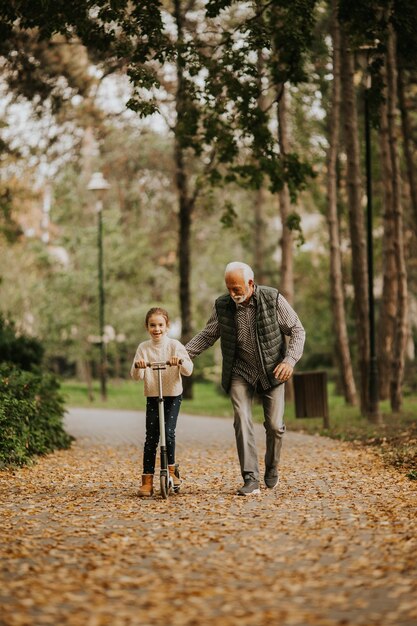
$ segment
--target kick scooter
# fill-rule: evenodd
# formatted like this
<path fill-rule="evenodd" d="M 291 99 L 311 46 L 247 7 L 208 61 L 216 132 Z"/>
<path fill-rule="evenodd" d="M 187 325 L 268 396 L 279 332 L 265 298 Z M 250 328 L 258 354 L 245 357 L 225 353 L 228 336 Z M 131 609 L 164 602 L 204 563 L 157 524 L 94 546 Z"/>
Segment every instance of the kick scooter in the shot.
<path fill-rule="evenodd" d="M 164 402 L 162 388 L 162 371 L 172 364 L 168 361 L 164 362 L 156 362 L 148 363 L 145 365 L 158 373 L 158 406 L 159 420 L 160 442 L 160 485 L 161 495 L 166 500 L 172 491 L 178 493 L 180 489 L 179 485 L 174 487 L 173 479 L 169 474 L 167 454 L 166 443 L 165 423 Z M 175 474 L 179 479 L 180 477 L 178 466 L 176 464 L 175 469 Z M 181 365 L 181 359 L 178 364 Z"/>

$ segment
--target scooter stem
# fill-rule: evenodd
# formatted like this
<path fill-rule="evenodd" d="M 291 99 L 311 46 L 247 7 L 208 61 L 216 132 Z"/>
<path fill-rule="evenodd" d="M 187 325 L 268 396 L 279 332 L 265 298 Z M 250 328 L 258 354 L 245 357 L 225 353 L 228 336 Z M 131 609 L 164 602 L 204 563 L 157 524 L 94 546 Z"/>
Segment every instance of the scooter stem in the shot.
<path fill-rule="evenodd" d="M 158 368 L 158 380 L 159 392 L 158 405 L 159 415 L 160 437 L 160 445 L 164 447 L 166 446 L 165 427 L 164 406 L 163 402 L 162 387 L 162 371 Z"/>

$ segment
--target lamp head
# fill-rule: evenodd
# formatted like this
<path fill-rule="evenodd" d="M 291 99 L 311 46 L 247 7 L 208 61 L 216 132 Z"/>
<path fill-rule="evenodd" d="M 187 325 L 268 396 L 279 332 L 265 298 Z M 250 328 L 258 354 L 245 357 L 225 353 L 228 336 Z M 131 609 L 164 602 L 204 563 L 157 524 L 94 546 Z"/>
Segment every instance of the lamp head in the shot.
<path fill-rule="evenodd" d="M 87 188 L 89 191 L 93 191 L 102 192 L 108 190 L 110 187 L 110 185 L 101 172 L 94 172 L 88 184 Z"/>

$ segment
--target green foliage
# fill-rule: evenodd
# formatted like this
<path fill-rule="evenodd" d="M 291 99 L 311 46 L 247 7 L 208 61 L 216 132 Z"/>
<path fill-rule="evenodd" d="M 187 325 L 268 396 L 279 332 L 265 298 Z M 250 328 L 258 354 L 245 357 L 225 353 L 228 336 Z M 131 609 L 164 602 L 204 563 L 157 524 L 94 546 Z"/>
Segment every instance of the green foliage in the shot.
<path fill-rule="evenodd" d="M 136 95 L 137 91 L 134 97 L 129 99 L 126 104 L 127 108 L 128 108 L 135 112 L 142 118 L 146 117 L 155 113 L 158 111 L 158 107 L 156 101 L 144 101 L 141 97 Z"/>
<path fill-rule="evenodd" d="M 388 7 L 391 3 L 386 0 L 340 0 L 339 5 L 339 17 L 342 23 L 346 25 L 352 42 L 356 48 L 361 45 L 370 45 L 377 41 L 381 42 L 385 40 L 388 14 Z"/>
<path fill-rule="evenodd" d="M 232 203 L 229 201 L 225 203 L 222 215 L 220 220 L 224 228 L 230 228 L 234 226 L 237 215 L 236 211 Z"/>
<path fill-rule="evenodd" d="M 70 106 L 71 99 L 74 94 L 86 95 L 95 80 L 85 72 L 79 70 L 86 67 L 87 50 L 78 42 L 68 43 L 64 37 L 56 34 L 51 42 L 42 39 L 39 29 L 25 30 L 18 28 L 14 25 L 10 32 L 9 37 L 0 44 L 0 57 L 2 57 L 2 77 L 11 92 L 15 93 L 18 98 L 24 98 L 32 103 L 36 112 L 39 116 L 48 108 L 53 114 L 57 114 L 65 105 Z"/>
<path fill-rule="evenodd" d="M 265 81 L 269 82 L 269 91 L 278 91 L 280 86 L 288 80 L 295 84 L 306 79 L 304 65 L 307 48 L 311 41 L 314 18 L 315 0 L 307 0 L 294 3 L 279 0 L 267 3 L 251 3 L 242 11 L 240 21 L 234 16 L 233 28 L 224 33 L 218 48 L 220 52 L 209 60 L 205 92 L 212 98 L 214 109 L 219 118 L 229 122 L 222 133 L 234 136 L 235 146 L 241 144 L 247 146 L 247 155 L 242 149 L 236 154 L 222 154 L 222 147 L 230 148 L 231 141 L 216 146 L 220 161 L 228 164 L 225 181 L 237 182 L 253 188 L 258 188 L 266 181 L 273 193 L 278 193 L 287 182 L 293 203 L 313 174 L 311 166 L 296 154 L 283 155 L 278 151 L 276 140 L 270 126 L 270 112 L 260 107 L 260 100 L 265 94 Z M 232 2 L 214 2 L 208 4 L 208 14 L 213 17 L 231 6 Z M 265 70 L 262 82 L 259 72 L 258 61 L 261 50 L 264 57 Z"/>
<path fill-rule="evenodd" d="M 209 21 L 232 3 L 208 3 L 206 10 L 198 9 L 201 18 L 208 21 L 207 28 L 201 32 L 189 27 L 185 8 L 180 4 L 170 7 L 157 3 L 132 3 L 132 11 L 127 11 L 123 2 L 110 17 L 117 22 L 123 44 L 119 51 L 123 58 L 130 58 L 127 73 L 134 88 L 127 106 L 143 118 L 158 111 L 161 99 L 157 89 L 167 90 L 165 71 L 176 70 L 175 83 L 171 89 L 175 91 L 176 119 L 174 127 L 175 137 L 182 150 L 191 149 L 195 155 L 211 154 L 207 175 L 211 184 L 236 181 L 258 189 L 266 178 L 274 193 L 287 182 L 293 202 L 312 174 L 312 168 L 296 155 L 287 155 L 284 160 L 277 149 L 276 141 L 269 127 L 270 115 L 259 104 L 261 89 L 256 54 L 262 48 L 268 49 L 270 56 L 268 71 L 273 84 L 289 81 L 296 83 L 306 78 L 303 68 L 306 49 L 311 40 L 316 0 L 300 0 L 293 2 L 274 0 L 261 10 L 262 16 L 254 15 L 255 3 L 247 6 L 239 23 L 232 22 L 225 31 Z M 177 25 L 176 34 L 164 24 L 164 16 Z M 109 16 L 103 10 L 100 17 L 108 22 Z M 245 146 L 245 150 L 239 150 L 240 145 Z"/>
<path fill-rule="evenodd" d="M 3 311 L 10 311 L 21 323 L 28 320 L 47 347 L 47 356 L 79 366 L 94 366 L 99 352 L 88 338 L 97 334 L 97 218 L 87 197 L 84 166 L 101 168 L 112 185 L 103 211 L 104 229 L 106 321 L 127 340 L 108 344 L 110 370 L 124 377 L 136 343 L 145 338 L 143 314 L 150 305 L 163 303 L 177 320 L 178 262 L 174 146 L 166 128 L 174 129 L 176 146 L 182 148 L 190 195 L 197 198 L 192 229 L 191 287 L 196 331 L 207 318 L 214 296 L 224 289 L 221 270 L 232 257 L 252 262 L 258 252 L 264 255 L 264 275 L 279 287 L 279 234 L 276 203 L 269 193 L 264 208 L 265 240 L 262 251 L 254 250 L 254 190 L 267 186 L 274 195 L 287 183 L 292 201 L 300 201 L 287 225 L 302 236 L 299 214 L 326 212 L 325 165 L 328 131 L 326 113 L 332 79 L 328 5 L 312 0 L 280 0 L 244 2 L 217 0 L 201 3 L 171 3 L 118 0 L 110 2 L 27 0 L 0 3 L 0 52 L 5 82 L 19 95 L 56 111 L 76 93 L 89 98 L 109 68 L 127 68 L 133 90 L 128 106 L 138 113 L 132 124 L 124 118 L 93 114 L 91 101 L 62 111 L 62 121 L 79 114 L 78 139 L 83 133 L 79 129 L 92 128 L 100 141 L 101 160 L 83 164 L 83 158 L 61 168 L 55 179 L 49 246 L 21 235 L 27 218 L 39 218 L 26 186 L 21 198 L 6 177 L 27 181 L 31 147 L 23 146 L 24 163 L 16 167 L 14 158 L 4 164 L 5 185 L 0 197 L 1 254 L 9 258 L 0 271 L 0 297 Z M 326 234 L 320 243 L 305 230 L 307 252 L 296 250 L 296 309 L 307 328 L 306 352 L 300 367 L 331 365 L 334 355 L 327 262 L 328 242 Z M 340 11 L 353 49 L 379 38 L 379 50 L 370 67 L 373 78 L 370 107 L 375 116 L 381 85 L 379 80 L 389 18 L 397 29 L 399 60 L 408 71 L 414 69 L 416 6 L 413 0 L 340 1 Z M 276 105 L 284 81 L 290 102 L 291 151 L 284 155 L 279 152 L 276 129 Z M 149 131 L 157 116 L 148 123 L 137 119 L 153 114 L 161 104 L 167 124 L 162 131 Z M 382 196 L 378 159 L 373 159 L 376 185 L 375 212 Z M 348 299 L 349 338 L 355 355 L 352 300 Z M 340 208 L 345 196 L 344 165 L 340 162 Z M 344 215 L 340 227 L 344 249 L 348 238 Z M 61 126 L 58 133 L 64 147 L 70 136 Z M 40 142 L 35 155 L 49 162 Z M 68 256 L 66 261 L 53 256 L 55 247 Z M 8 139 L 0 139 L 0 147 L 8 155 Z M 408 87 L 413 96 L 413 77 Z"/>
<path fill-rule="evenodd" d="M 269 5 L 267 15 L 274 53 L 271 65 L 271 74 L 275 84 L 283 83 L 289 81 L 295 84 L 308 80 L 304 64 L 306 54 L 312 43 L 312 35 L 315 22 L 315 10 L 318 0 L 273 0 Z"/>
<path fill-rule="evenodd" d="M 417 26 L 417 6 L 414 0 L 395 0 L 394 4 L 395 10 L 393 13 L 392 18 L 397 35 L 397 49 L 399 61 L 402 67 L 406 69 L 416 69 L 417 49 L 417 42 L 416 38 Z"/>
<path fill-rule="evenodd" d="M 3 362 L 9 362 L 14 364 L 24 370 L 31 370 L 33 366 L 39 366 L 42 361 L 44 350 L 40 342 L 36 339 L 22 334 L 17 336 L 14 323 L 6 321 L 4 317 L 0 313 L 0 360 Z"/>
<path fill-rule="evenodd" d="M 70 447 L 72 438 L 63 430 L 63 399 L 59 392 L 59 386 L 54 376 L 47 374 L 22 371 L 12 365 L 2 364 L 0 370 L 0 467 L 11 465 L 22 465 L 28 462 L 33 456 L 45 454 L 57 449 Z"/>
<path fill-rule="evenodd" d="M 287 226 L 293 233 L 297 233 L 295 240 L 298 246 L 304 245 L 305 240 L 302 229 L 301 222 L 301 218 L 299 214 L 295 212 L 293 212 L 288 215 L 287 220 Z"/>
<path fill-rule="evenodd" d="M 377 127 L 379 123 L 378 112 L 384 97 L 383 91 L 386 80 L 382 72 L 386 60 L 384 56 L 386 51 L 390 24 L 394 27 L 396 34 L 397 55 L 399 67 L 416 70 L 417 47 L 415 34 L 417 27 L 417 6 L 414 0 L 396 0 L 392 2 L 385 0 L 340 0 L 339 7 L 339 16 L 349 40 L 351 49 L 356 52 L 356 56 L 366 55 L 366 61 L 367 69 L 372 77 L 372 86 L 369 91 L 370 110 L 373 125 Z"/>
<path fill-rule="evenodd" d="M 54 376 L 40 369 L 44 350 L 40 342 L 32 337 L 17 334 L 13 322 L 7 322 L 0 314 L 0 467 L 10 465 L 27 463 L 32 456 L 47 453 L 57 448 L 68 447 L 72 439 L 64 432 L 62 422 L 64 410 L 63 399 L 59 392 L 59 384 Z"/>

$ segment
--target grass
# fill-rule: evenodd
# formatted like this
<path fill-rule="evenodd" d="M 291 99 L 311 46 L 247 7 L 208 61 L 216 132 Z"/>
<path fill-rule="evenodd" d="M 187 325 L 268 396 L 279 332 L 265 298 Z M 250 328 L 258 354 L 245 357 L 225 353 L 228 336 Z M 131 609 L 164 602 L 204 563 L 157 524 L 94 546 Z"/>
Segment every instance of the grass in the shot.
<path fill-rule="evenodd" d="M 93 388 L 93 401 L 89 401 L 86 385 L 76 381 L 62 381 L 62 390 L 68 406 L 115 409 L 124 410 L 144 410 L 146 402 L 143 393 L 143 386 L 133 381 L 127 380 L 108 382 L 108 401 L 101 401 L 99 383 L 94 381 Z M 192 414 L 225 417 L 231 415 L 230 406 L 230 401 L 226 395 L 221 393 L 216 393 L 215 385 L 208 383 L 194 383 L 194 400 L 183 400 L 181 412 Z"/>
<path fill-rule="evenodd" d="M 380 454 L 386 463 L 394 466 L 406 473 L 410 479 L 417 479 L 417 401 L 417 396 L 405 397 L 403 410 L 400 415 L 391 415 L 388 402 L 382 402 L 380 405 L 383 416 L 383 424 L 379 426 L 372 425 L 361 416 L 358 408 L 345 405 L 343 398 L 334 394 L 333 387 L 330 383 L 328 390 L 328 396 L 330 420 L 330 429 L 324 429 L 322 418 L 296 418 L 294 414 L 294 404 L 287 401 L 285 419 L 288 429 L 314 434 L 319 434 L 371 447 Z M 67 406 L 88 407 L 127 410 L 144 410 L 145 404 L 142 386 L 130 380 L 108 381 L 108 398 L 106 402 L 101 401 L 98 381 L 93 384 L 93 402 L 89 400 L 86 385 L 72 380 L 62 382 L 62 389 Z M 229 398 L 212 383 L 206 382 L 194 382 L 194 400 L 183 400 L 181 412 L 190 414 L 223 417 L 232 417 L 232 412 Z M 255 401 L 253 411 L 255 421 L 263 422 L 262 407 Z"/>

